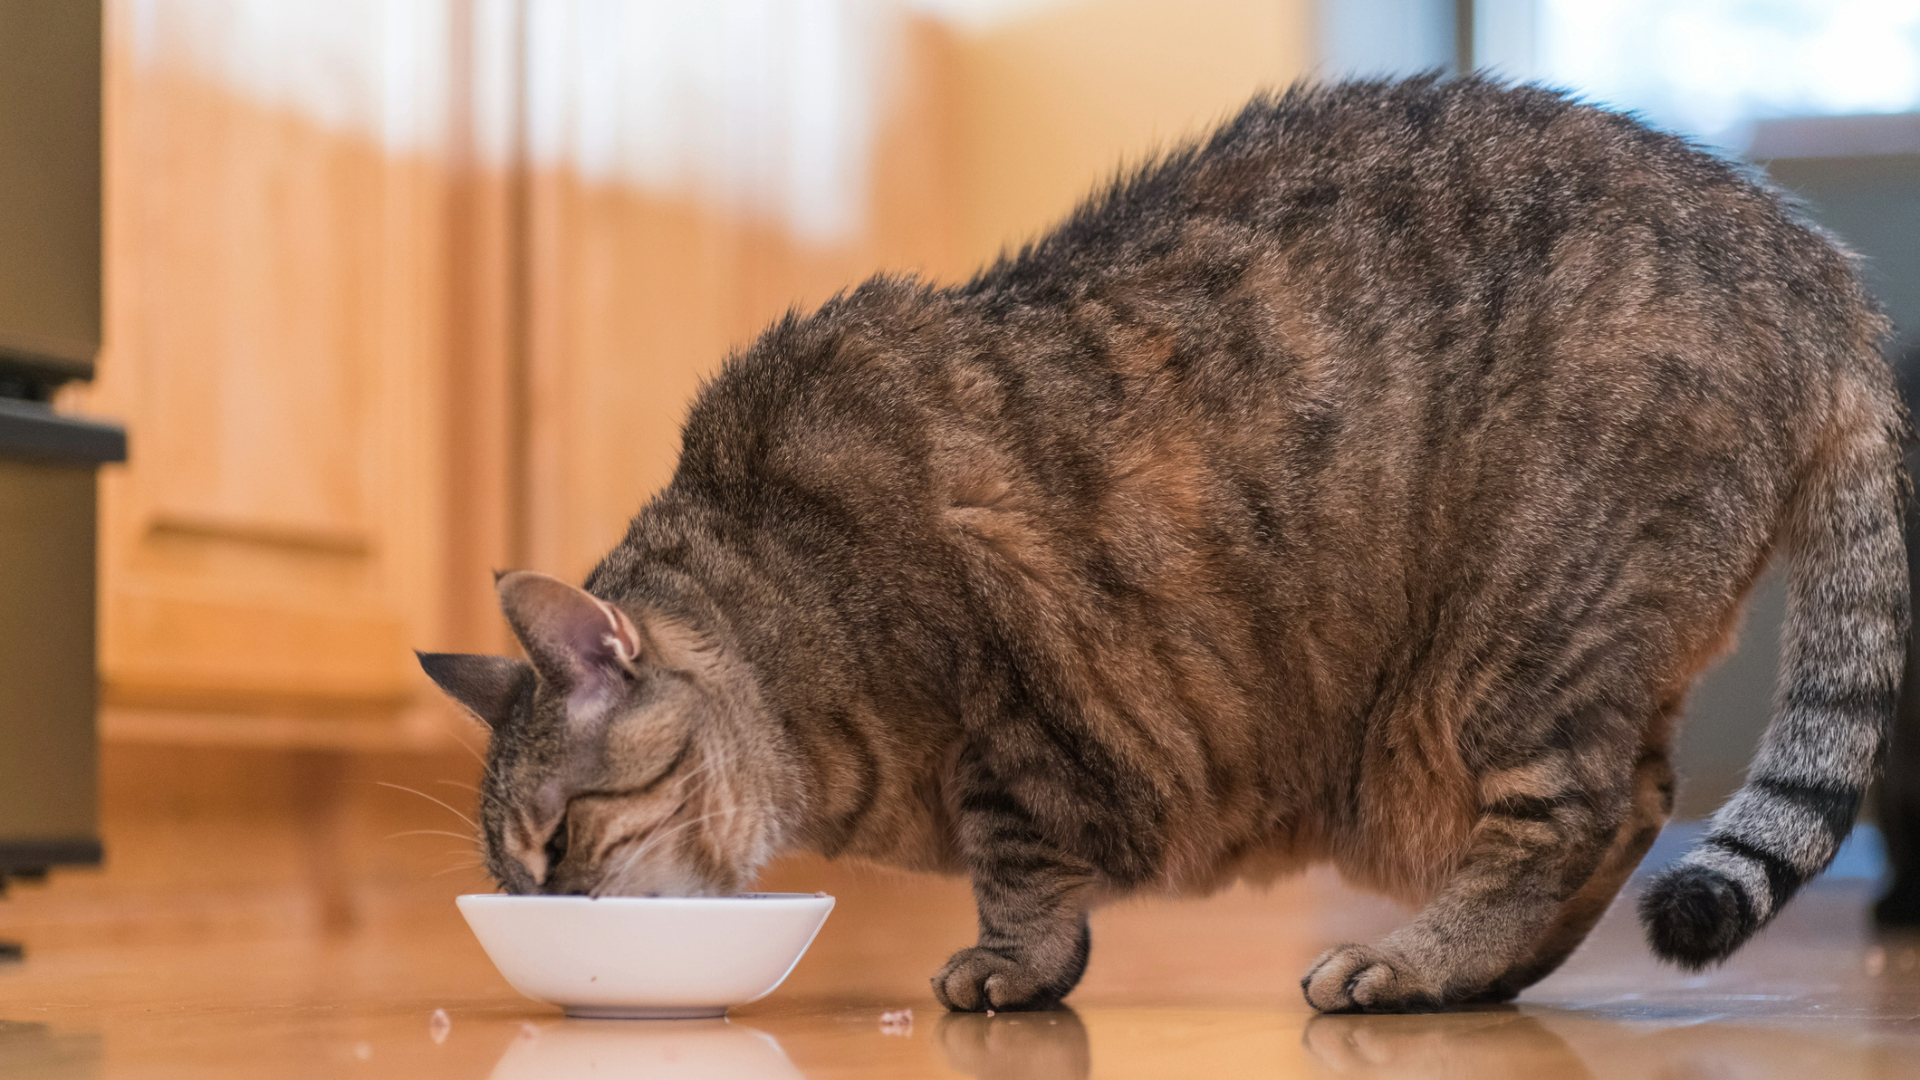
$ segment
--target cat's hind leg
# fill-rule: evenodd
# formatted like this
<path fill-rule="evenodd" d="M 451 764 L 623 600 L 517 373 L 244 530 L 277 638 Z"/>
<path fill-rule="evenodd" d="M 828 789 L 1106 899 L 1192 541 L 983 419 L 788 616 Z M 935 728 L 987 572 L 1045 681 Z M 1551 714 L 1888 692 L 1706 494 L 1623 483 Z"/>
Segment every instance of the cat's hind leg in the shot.
<path fill-rule="evenodd" d="M 1605 900 L 1584 897 L 1587 885 L 1609 895 L 1630 870 L 1636 833 L 1621 842 L 1637 803 L 1633 750 L 1641 739 L 1619 713 L 1592 712 L 1545 726 L 1543 745 L 1508 750 L 1506 763 L 1480 774 L 1481 812 L 1469 835 L 1464 856 L 1438 896 L 1413 921 L 1372 946 L 1345 944 L 1328 951 L 1308 971 L 1301 984 L 1309 1004 L 1322 1012 L 1427 1012 L 1481 999 L 1530 974 L 1535 962 L 1544 963 L 1541 976 L 1569 952 L 1605 907 Z M 1595 880 L 1603 871 L 1615 881 Z"/>
<path fill-rule="evenodd" d="M 1646 750 L 1636 767 L 1633 799 L 1629 812 L 1593 875 L 1562 907 L 1531 951 L 1473 1000 L 1481 1002 L 1506 1002 L 1556 970 L 1589 934 L 1653 844 L 1672 812 L 1674 776 L 1666 748 Z"/>

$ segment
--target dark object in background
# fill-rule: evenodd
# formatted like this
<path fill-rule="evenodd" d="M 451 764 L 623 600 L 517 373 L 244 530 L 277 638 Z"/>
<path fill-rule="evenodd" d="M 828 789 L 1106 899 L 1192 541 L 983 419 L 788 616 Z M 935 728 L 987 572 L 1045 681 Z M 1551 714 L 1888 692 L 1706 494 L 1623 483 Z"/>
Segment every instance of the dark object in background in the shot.
<path fill-rule="evenodd" d="M 0 0 L 0 397 L 47 401 L 56 387 L 70 380 L 91 378 L 100 338 L 101 282 L 101 4 L 65 0 Z"/>
<path fill-rule="evenodd" d="M 96 863 L 102 858 L 96 824 L 95 525 L 95 470 L 101 462 L 124 460 L 126 440 L 121 429 L 56 415 L 44 404 L 0 397 L 0 658 L 0 856 L 0 878 L 39 875 L 55 864 Z"/>
<path fill-rule="evenodd" d="M 100 194 L 101 4 L 62 0 L 0 0 L 0 266 L 0 880 L 41 877 L 54 865 L 99 863 L 102 855 L 97 826 L 95 623 L 95 472 L 100 463 L 125 459 L 126 435 L 117 427 L 56 415 L 48 403 L 62 383 L 91 377 L 100 338 L 101 198 Z M 17 947 L 0 951 L 0 958 L 19 956 Z"/>
<path fill-rule="evenodd" d="M 1910 644 L 1903 690 L 1875 807 L 1886 846 L 1891 880 L 1887 891 L 1873 909 L 1877 922 L 1888 927 L 1920 926 L 1920 677 L 1920 665 Z M 1906 515 L 1909 575 L 1920 575 L 1920 506 L 1910 499 Z M 1912 377 L 1920 371 L 1920 348 L 1906 353 L 1901 364 L 1902 386 L 1910 411 L 1916 404 Z M 1920 472 L 1920 450 L 1908 453 L 1908 470 Z"/>

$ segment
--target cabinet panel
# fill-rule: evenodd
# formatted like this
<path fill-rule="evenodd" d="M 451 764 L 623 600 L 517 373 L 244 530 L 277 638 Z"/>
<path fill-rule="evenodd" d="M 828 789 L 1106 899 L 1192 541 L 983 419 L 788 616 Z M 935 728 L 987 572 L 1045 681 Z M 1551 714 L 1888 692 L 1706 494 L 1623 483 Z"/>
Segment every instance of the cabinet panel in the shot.
<path fill-rule="evenodd" d="M 91 844 L 96 836 L 94 734 L 87 722 L 96 705 L 88 660 L 95 639 L 90 613 L 94 598 L 92 567 L 88 565 L 95 522 L 95 483 L 91 466 L 58 465 L 0 455 L 0 602 L 8 616 L 0 623 L 0 751 L 0 848 L 23 841 L 76 841 Z"/>
<path fill-rule="evenodd" d="M 106 337 L 97 384 L 84 394 L 82 407 L 125 420 L 133 440 L 130 464 L 104 478 L 102 508 L 102 669 L 109 731 L 128 731 L 126 716 L 162 717 L 169 708 L 204 713 L 307 715 L 398 725 L 424 691 L 409 649 L 437 632 L 442 514 L 441 400 L 445 371 L 445 168 L 426 145 L 395 145 L 389 133 L 299 108 L 220 68 L 223 28 L 197 4 L 109 5 L 106 92 Z M 323 42 L 264 37 L 246 47 L 336 50 L 343 94 L 370 102 L 373 116 L 422 106 L 417 82 L 441 77 L 446 40 L 406 32 L 376 6 L 343 6 L 327 16 L 342 25 Z M 413 64 L 381 64 L 383 48 L 420 51 Z"/>
<path fill-rule="evenodd" d="M 119 653 L 107 676 L 114 702 L 147 701 L 184 693 L 210 694 L 249 703 L 270 697 L 298 696 L 316 699 L 403 700 L 413 684 L 410 628 L 406 620 L 374 603 L 343 604 L 331 612 L 267 594 L 236 601 L 204 600 L 125 586 L 109 597 L 105 613 Z"/>

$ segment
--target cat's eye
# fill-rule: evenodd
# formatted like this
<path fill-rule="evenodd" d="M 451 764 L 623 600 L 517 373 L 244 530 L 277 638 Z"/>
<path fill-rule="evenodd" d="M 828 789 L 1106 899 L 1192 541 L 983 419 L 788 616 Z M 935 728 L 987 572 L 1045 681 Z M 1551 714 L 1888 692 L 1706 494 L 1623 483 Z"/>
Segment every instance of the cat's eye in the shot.
<path fill-rule="evenodd" d="M 555 869 L 565 857 L 568 847 L 568 818 L 563 814 L 547 841 L 545 848 L 547 875 L 550 879 Z"/>

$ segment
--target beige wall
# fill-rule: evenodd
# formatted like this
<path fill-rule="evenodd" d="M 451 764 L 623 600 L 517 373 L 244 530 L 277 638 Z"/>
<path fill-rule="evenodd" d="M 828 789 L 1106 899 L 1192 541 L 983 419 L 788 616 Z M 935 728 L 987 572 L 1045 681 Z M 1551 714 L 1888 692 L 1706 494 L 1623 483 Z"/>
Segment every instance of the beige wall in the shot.
<path fill-rule="evenodd" d="M 861 226 L 833 238 L 800 238 L 775 214 L 734 209 L 698 189 L 655 191 L 585 177 L 565 162 L 530 169 L 528 218 L 525 489 L 522 561 L 533 568 L 580 580 L 623 534 L 631 517 L 672 475 L 679 447 L 679 425 L 702 380 L 713 375 L 728 352 L 745 344 L 790 309 L 805 310 L 880 270 L 952 277 L 951 230 L 955 207 L 949 42 L 942 27 L 910 21 L 902 29 L 873 130 Z"/>
<path fill-rule="evenodd" d="M 1312 4 L 1303 0 L 1085 0 L 992 28 L 957 36 L 955 54 L 956 134 L 961 196 L 956 227 L 958 257 L 968 265 L 990 260 L 1003 245 L 1015 245 L 1035 235 L 1119 167 L 1194 135 L 1233 113 L 1261 88 L 1282 88 L 1307 73 L 1314 60 Z"/>

